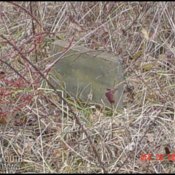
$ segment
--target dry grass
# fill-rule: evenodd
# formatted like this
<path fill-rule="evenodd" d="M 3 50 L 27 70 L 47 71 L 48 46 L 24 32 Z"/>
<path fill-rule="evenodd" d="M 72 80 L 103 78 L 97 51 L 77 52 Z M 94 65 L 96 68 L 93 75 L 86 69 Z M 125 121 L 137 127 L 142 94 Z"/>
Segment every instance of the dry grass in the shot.
<path fill-rule="evenodd" d="M 175 172 L 174 161 L 169 161 L 166 157 L 162 160 L 156 160 L 156 154 L 175 153 L 175 133 L 174 129 L 175 121 L 174 115 L 175 101 L 174 82 L 175 60 L 174 38 L 175 24 L 174 2 L 20 2 L 14 3 L 0 2 L 0 41 L 1 53 L 0 60 L 1 64 L 0 83 L 1 89 L 0 114 L 6 114 L 5 119 L 1 115 L 0 142 L 1 154 L 5 156 L 17 156 L 23 158 L 17 172 L 82 173 L 100 173 L 105 171 L 109 173 L 170 173 Z M 69 104 L 82 124 L 78 125 L 72 113 L 67 111 L 66 105 L 62 104 L 62 100 L 48 87 L 34 68 L 22 58 L 18 51 L 3 38 L 3 35 L 23 53 L 43 74 L 45 69 L 53 60 L 49 49 L 50 43 L 58 37 L 62 39 L 94 49 L 100 49 L 115 53 L 116 57 L 122 61 L 124 67 L 125 81 L 124 107 L 122 111 L 118 112 L 85 105 L 74 102 Z M 142 154 L 152 154 L 152 161 L 147 161 L 139 159 Z M 91 144 L 81 126 L 84 127 L 92 143 Z M 24 95 L 32 97 L 24 102 Z M 97 149 L 98 157 L 92 148 L 93 145 Z M 25 78 L 30 84 L 21 83 Z M 15 82 L 19 83 L 18 87 Z"/>

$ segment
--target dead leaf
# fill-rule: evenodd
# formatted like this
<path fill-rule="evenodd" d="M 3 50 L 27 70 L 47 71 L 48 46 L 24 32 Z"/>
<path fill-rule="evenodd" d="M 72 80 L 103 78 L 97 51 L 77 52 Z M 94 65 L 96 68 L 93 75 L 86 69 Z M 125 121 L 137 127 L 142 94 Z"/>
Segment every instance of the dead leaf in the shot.
<path fill-rule="evenodd" d="M 143 65 L 142 64 L 142 68 L 144 72 L 150 71 L 153 67 L 155 65 L 152 63 L 147 63 Z"/>
<path fill-rule="evenodd" d="M 154 141 L 155 137 L 154 138 L 154 134 L 148 133 L 146 135 L 148 140 L 150 143 Z"/>
<path fill-rule="evenodd" d="M 4 79 L 5 77 L 6 76 L 4 71 L 0 70 L 0 79 Z"/>
<path fill-rule="evenodd" d="M 69 17 L 70 22 L 70 26 L 71 28 L 76 30 L 77 31 L 81 32 L 84 31 L 83 27 L 77 22 L 74 20 L 72 16 Z"/>
<path fill-rule="evenodd" d="M 143 35 L 146 40 L 149 40 L 149 35 L 146 29 L 144 28 L 143 27 L 141 31 Z"/>
<path fill-rule="evenodd" d="M 132 142 L 126 146 L 126 150 L 131 151 L 133 151 L 135 147 L 135 143 L 133 142 Z"/>
<path fill-rule="evenodd" d="M 0 124 L 4 125 L 7 124 L 7 116 L 4 114 L 5 115 L 1 114 L 0 115 Z"/>
<path fill-rule="evenodd" d="M 111 104 L 115 103 L 114 95 L 115 91 L 112 89 L 107 89 L 106 93 L 105 94 L 105 95 L 107 98 L 110 104 Z"/>

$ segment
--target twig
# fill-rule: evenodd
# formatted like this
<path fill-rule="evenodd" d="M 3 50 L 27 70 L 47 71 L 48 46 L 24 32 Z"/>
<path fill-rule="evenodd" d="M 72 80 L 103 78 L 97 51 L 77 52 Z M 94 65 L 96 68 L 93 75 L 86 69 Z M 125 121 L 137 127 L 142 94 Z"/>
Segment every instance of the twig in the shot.
<path fill-rule="evenodd" d="M 9 67 L 18 75 L 20 76 L 18 77 L 20 77 L 24 80 L 29 84 L 31 83 L 23 76 L 14 68 L 8 63 L 4 61 L 1 59 L 0 58 L 0 62 L 2 62 L 2 63 L 7 65 Z"/>
<path fill-rule="evenodd" d="M 62 53 L 59 57 L 60 58 L 58 58 L 54 61 L 52 61 L 54 62 L 48 65 L 47 66 L 45 70 L 44 71 L 47 75 L 48 73 L 53 66 L 60 60 L 69 49 L 71 47 L 74 37 L 73 37 L 70 42 L 69 44 Z"/>
<path fill-rule="evenodd" d="M 34 23 L 33 18 L 31 18 L 32 22 L 32 28 L 33 36 L 37 35 L 36 34 L 36 32 Z M 36 46 L 37 48 L 36 42 L 34 42 L 35 48 L 35 59 L 37 63 L 38 61 L 37 55 L 37 51 Z M 33 14 L 32 2 L 30 2 L 29 6 L 30 4 L 30 11 L 33 17 L 34 12 Z"/>
<path fill-rule="evenodd" d="M 14 2 L 7 2 L 13 4 L 15 6 L 16 6 L 24 11 L 34 19 L 38 24 L 39 25 L 42 27 L 42 26 L 38 20 L 36 19 L 38 18 L 36 18 L 27 10 L 23 7 L 19 5 Z"/>

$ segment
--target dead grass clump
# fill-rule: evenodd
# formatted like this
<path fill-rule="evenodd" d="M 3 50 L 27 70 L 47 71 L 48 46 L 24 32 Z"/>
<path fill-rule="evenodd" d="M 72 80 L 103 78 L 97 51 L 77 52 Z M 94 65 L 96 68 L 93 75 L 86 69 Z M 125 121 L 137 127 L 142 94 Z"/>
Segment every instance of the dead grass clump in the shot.
<path fill-rule="evenodd" d="M 19 157 L 13 163 L 18 161 L 17 172 L 38 172 L 87 173 L 115 172 L 124 173 L 171 173 L 175 172 L 174 159 L 170 154 L 174 154 L 174 134 L 174 101 L 175 97 L 174 86 L 174 46 L 174 2 L 0 2 L 0 43 L 1 51 L 0 59 L 1 65 L 0 70 L 0 141 L 1 156 L 5 162 L 9 162 L 8 157 Z M 50 52 L 51 43 L 57 38 L 71 42 L 70 46 L 80 44 L 93 49 L 104 50 L 115 53 L 117 58 L 123 63 L 125 78 L 124 108 L 120 111 L 108 111 L 92 106 L 82 106 L 78 102 L 69 103 L 68 99 L 63 100 L 54 90 L 47 86 L 46 80 L 50 67 L 53 62 L 53 56 Z M 7 172 L 7 165 L 3 165 L 2 171 Z M 145 160 L 144 154 L 148 155 L 149 160 Z M 61 54 L 67 51 L 69 46 Z"/>

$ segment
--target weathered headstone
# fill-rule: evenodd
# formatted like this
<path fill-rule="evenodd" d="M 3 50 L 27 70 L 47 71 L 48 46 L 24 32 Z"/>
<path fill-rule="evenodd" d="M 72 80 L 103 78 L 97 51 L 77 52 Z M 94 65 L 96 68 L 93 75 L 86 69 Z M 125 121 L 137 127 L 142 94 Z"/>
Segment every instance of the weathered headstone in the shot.
<path fill-rule="evenodd" d="M 124 80 L 123 76 L 123 72 L 121 64 L 117 57 L 113 55 L 103 51 L 96 51 L 80 46 L 75 46 L 67 52 L 64 57 L 59 60 L 52 69 L 51 74 L 55 75 L 54 84 L 59 90 L 64 86 L 65 91 L 69 93 L 72 97 L 78 98 L 86 102 L 93 103 L 97 103 L 104 104 L 110 107 L 110 104 L 105 95 L 107 88 L 113 88 L 118 86 L 117 90 L 115 94 L 115 101 L 116 101 L 115 105 L 122 106 L 123 87 L 123 83 L 120 83 Z M 70 44 L 61 40 L 55 42 L 52 49 L 54 54 L 61 52 L 66 47 Z"/>

